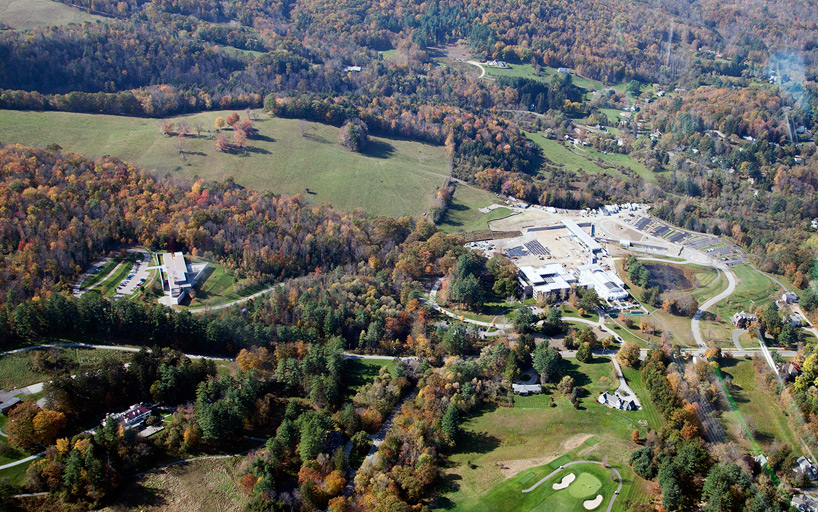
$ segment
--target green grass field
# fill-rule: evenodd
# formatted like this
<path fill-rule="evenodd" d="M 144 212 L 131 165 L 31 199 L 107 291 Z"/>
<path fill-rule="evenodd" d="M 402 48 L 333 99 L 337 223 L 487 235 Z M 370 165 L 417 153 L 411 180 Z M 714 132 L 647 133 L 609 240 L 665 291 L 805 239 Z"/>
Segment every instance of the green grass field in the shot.
<path fill-rule="evenodd" d="M 38 27 L 107 20 L 103 17 L 94 15 L 58 2 L 49 0 L 0 0 L 0 22 L 14 29 L 27 29 Z"/>
<path fill-rule="evenodd" d="M 379 373 L 382 367 L 387 367 L 390 371 L 394 366 L 394 361 L 391 359 L 345 359 L 344 375 L 346 386 L 346 390 L 344 394 L 344 401 L 350 401 L 361 387 L 372 381 Z"/>
<path fill-rule="evenodd" d="M 457 507 L 456 510 L 512 512 L 544 511 L 585 512 L 583 502 L 601 494 L 603 498 L 602 503 L 595 510 L 605 510 L 618 485 L 618 479 L 612 479 L 609 471 L 598 464 L 575 464 L 559 471 L 561 463 L 567 462 L 562 458 L 551 463 L 524 471 L 490 491 L 476 506 L 467 508 Z M 566 489 L 554 490 L 553 485 L 569 474 L 573 474 L 577 477 Z M 531 492 L 523 493 L 523 489 L 528 489 L 554 471 L 558 471 L 555 475 L 543 482 Z M 623 510 L 624 506 L 614 501 L 614 510 Z M 617 463 L 616 468 L 622 473 L 630 471 Z M 622 497 L 617 497 L 616 501 L 624 501 Z"/>
<path fill-rule="evenodd" d="M 575 409 L 565 397 L 554 395 L 555 406 L 551 407 L 548 395 L 516 397 L 514 408 L 486 407 L 463 421 L 464 435 L 450 461 L 451 465 L 443 478 L 443 496 L 439 503 L 442 508 L 461 510 L 512 510 L 494 508 L 493 490 L 524 476 L 528 471 L 569 453 L 578 458 L 598 460 L 605 456 L 619 467 L 624 479 L 634 482 L 631 471 L 624 467 L 635 445 L 631 442 L 631 433 L 638 428 L 644 437 L 648 430 L 638 424 L 638 420 L 646 420 L 650 428 L 658 428 L 657 412 L 651 406 L 633 413 L 610 409 L 594 401 L 602 391 L 614 389 L 617 385 L 609 358 L 595 358 L 591 363 L 583 364 L 573 360 L 567 360 L 568 369 L 578 385 L 589 391 L 580 400 L 580 409 Z M 646 490 L 641 483 L 633 488 L 623 489 L 621 499 L 646 500 Z M 649 398 L 640 382 L 629 382 L 643 403 Z M 508 506 L 524 506 L 517 502 L 510 502 Z M 549 472 L 529 482 L 528 487 Z M 513 508 L 513 510 L 530 510 L 525 508 Z"/>
<path fill-rule="evenodd" d="M 797 454 L 801 454 L 802 448 L 790 426 L 787 415 L 783 412 L 786 406 L 780 405 L 780 398 L 772 393 L 757 376 L 752 360 L 740 359 L 727 359 L 722 364 L 722 374 L 725 379 L 730 379 L 733 383 L 728 388 L 738 410 L 728 410 L 722 414 L 722 423 L 738 442 L 746 445 L 747 449 L 752 451 L 753 447 L 751 441 L 741 434 L 744 429 L 743 424 L 749 425 L 754 432 L 754 438 L 763 450 L 775 442 L 780 441 L 789 443 Z"/>
<path fill-rule="evenodd" d="M 452 201 L 439 227 L 445 232 L 454 234 L 488 230 L 488 222 L 511 215 L 511 210 L 504 208 L 496 209 L 488 213 L 482 213 L 477 210 L 495 203 L 502 203 L 502 198 L 490 192 L 475 187 L 462 184 L 457 184 Z"/>
<path fill-rule="evenodd" d="M 37 370 L 31 363 L 35 351 L 24 351 L 0 357 L 0 389 L 10 390 L 15 386 L 20 388 L 51 379 L 57 374 L 53 372 Z M 72 360 L 79 363 L 78 371 L 90 371 L 100 367 L 104 361 L 112 359 L 123 362 L 129 361 L 132 354 L 128 352 L 114 351 L 116 350 L 67 348 L 65 349 L 54 349 Z"/>
<path fill-rule="evenodd" d="M 208 266 L 203 275 L 194 287 L 194 296 L 187 304 L 178 306 L 179 309 L 198 308 L 218 305 L 237 300 L 273 286 L 274 283 L 261 283 L 247 286 L 245 279 L 236 280 L 234 273 L 218 263 L 207 260 Z M 194 258 L 192 263 L 202 263 L 204 259 Z"/>
<path fill-rule="evenodd" d="M 444 148 L 405 140 L 374 137 L 363 154 L 349 152 L 337 144 L 338 128 L 315 123 L 305 123 L 306 129 L 303 138 L 299 132 L 299 121 L 261 115 L 254 123 L 260 135 L 248 141 L 248 155 L 219 153 L 215 150 L 214 141 L 207 138 L 207 130 L 213 130 L 215 118 L 230 115 L 230 111 L 209 112 L 169 119 L 177 123 L 184 120 L 194 131 L 197 123 L 203 127 L 202 136 L 184 139 L 185 162 L 176 148 L 177 139 L 160 134 L 160 120 L 101 115 L 49 112 L 0 111 L 0 141 L 44 146 L 55 141 L 65 149 L 95 157 L 110 154 L 160 173 L 190 178 L 220 179 L 229 175 L 239 184 L 257 190 L 290 195 L 301 194 L 312 203 L 328 203 L 347 212 L 359 206 L 370 213 L 397 216 L 422 214 L 431 206 L 437 190 L 450 175 Z"/>
<path fill-rule="evenodd" d="M 20 486 L 25 482 L 26 472 L 28 468 L 33 461 L 29 461 L 29 462 L 8 468 L 0 471 L 0 480 L 8 479 L 9 483 L 13 485 Z"/>
<path fill-rule="evenodd" d="M 94 273 L 84 280 L 80 289 L 85 290 L 97 284 L 110 274 L 121 260 L 118 258 L 113 258 L 106 263 L 101 267 L 99 272 Z"/>

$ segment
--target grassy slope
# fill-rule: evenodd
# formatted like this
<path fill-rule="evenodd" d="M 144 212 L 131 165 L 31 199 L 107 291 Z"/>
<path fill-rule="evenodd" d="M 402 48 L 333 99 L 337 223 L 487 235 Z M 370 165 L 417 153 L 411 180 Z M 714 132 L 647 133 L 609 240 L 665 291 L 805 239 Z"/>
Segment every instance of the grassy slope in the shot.
<path fill-rule="evenodd" d="M 0 0 L 0 20 L 4 24 L 15 29 L 29 29 L 35 27 L 59 25 L 66 25 L 72 23 L 79 23 L 98 20 L 103 20 L 107 18 L 89 14 L 79 9 L 73 8 L 59 2 L 48 0 Z"/>
<path fill-rule="evenodd" d="M 230 111 L 209 112 L 170 119 L 176 122 L 184 119 L 192 128 L 198 121 L 204 128 L 203 137 L 185 139 L 186 161 L 182 161 L 176 147 L 176 138 L 160 135 L 159 120 L 73 113 L 0 111 L 0 141 L 44 146 L 55 141 L 66 149 L 94 157 L 111 154 L 161 173 L 191 178 L 196 175 L 208 179 L 219 179 L 230 174 L 238 184 L 259 190 L 291 195 L 302 194 L 313 203 L 327 202 L 346 211 L 360 206 L 372 214 L 396 215 L 420 215 L 432 204 L 435 192 L 448 176 L 448 162 L 443 148 L 404 140 L 373 137 L 365 154 L 354 154 L 337 145 L 338 128 L 309 122 L 304 137 L 299 134 L 298 121 L 262 116 L 255 124 L 261 137 L 249 142 L 249 155 L 219 153 L 205 134 L 219 116 L 226 117 Z"/>
<path fill-rule="evenodd" d="M 53 378 L 54 374 L 39 371 L 30 365 L 33 356 L 35 351 L 26 351 L 0 357 L 0 389 L 10 390 L 14 386 L 20 388 Z M 133 353 L 99 349 L 54 349 L 60 351 L 73 360 L 80 359 L 80 371 L 90 371 L 100 367 L 103 361 L 112 359 L 124 362 L 129 360 Z"/>
<path fill-rule="evenodd" d="M 644 436 L 647 431 L 636 423 L 640 419 L 647 419 L 651 428 L 655 428 L 654 411 L 646 410 L 630 413 L 609 409 L 595 402 L 600 392 L 617 385 L 612 373 L 612 365 L 608 358 L 595 358 L 592 363 L 584 364 L 569 359 L 570 372 L 579 385 L 587 389 L 589 393 L 581 399 L 581 407 L 578 411 L 565 398 L 554 395 L 556 406 L 550 408 L 548 396 L 517 397 L 513 408 L 486 408 L 464 421 L 463 427 L 466 433 L 458 451 L 449 458 L 453 467 L 446 471 L 443 502 L 456 505 L 458 510 L 490 510 L 480 498 L 506 480 L 494 464 L 504 461 L 563 455 L 563 443 L 579 434 L 592 434 L 601 441 L 588 450 L 582 450 L 583 456 L 599 458 L 606 454 L 614 463 L 624 464 L 634 446 L 630 439 L 632 431 L 638 427 Z M 601 380 L 602 375 L 610 378 L 609 384 Z M 474 464 L 474 470 L 467 465 L 467 460 Z M 643 388 L 632 385 L 637 393 Z M 644 402 L 648 397 L 643 394 L 639 398 Z M 631 472 L 626 469 L 622 477 Z M 642 495 L 638 491 L 635 499 Z"/>
<path fill-rule="evenodd" d="M 177 512 L 193 510 L 208 512 L 243 511 L 250 498 L 240 487 L 240 478 L 245 475 L 237 470 L 237 465 L 243 458 L 214 460 L 199 460 L 150 473 L 134 483 L 127 485 L 117 500 L 117 504 L 103 509 L 107 512 L 143 511 L 148 512 Z"/>
<path fill-rule="evenodd" d="M 490 192 L 458 183 L 451 204 L 440 226 L 442 230 L 448 233 L 456 233 L 488 230 L 488 222 L 508 215 L 512 212 L 505 208 L 497 209 L 485 214 L 477 210 L 495 203 L 502 203 L 502 198 Z"/>
<path fill-rule="evenodd" d="M 796 439 L 788 423 L 788 419 L 782 411 L 783 406 L 779 406 L 779 397 L 775 396 L 758 378 L 752 361 L 744 359 L 730 359 L 723 362 L 722 373 L 725 378 L 729 376 L 732 380 L 732 385 L 729 390 L 738 409 L 725 412 L 722 416 L 723 422 L 739 441 L 743 440 L 740 434 L 742 430 L 741 419 L 755 427 L 755 439 L 764 450 L 776 440 L 789 443 L 797 453 L 801 453 L 801 445 Z M 748 450 L 752 450 L 751 442 L 744 440 Z"/>

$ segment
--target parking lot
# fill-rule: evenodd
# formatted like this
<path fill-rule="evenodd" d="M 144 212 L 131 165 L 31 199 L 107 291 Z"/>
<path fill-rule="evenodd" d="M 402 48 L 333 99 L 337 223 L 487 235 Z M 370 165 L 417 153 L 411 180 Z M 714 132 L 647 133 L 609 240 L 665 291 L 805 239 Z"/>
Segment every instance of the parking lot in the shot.
<path fill-rule="evenodd" d="M 134 294 L 139 286 L 147 282 L 151 275 L 151 270 L 147 270 L 150 266 L 150 254 L 142 251 L 138 251 L 137 260 L 128 275 L 117 287 L 115 298 L 122 298 Z"/>

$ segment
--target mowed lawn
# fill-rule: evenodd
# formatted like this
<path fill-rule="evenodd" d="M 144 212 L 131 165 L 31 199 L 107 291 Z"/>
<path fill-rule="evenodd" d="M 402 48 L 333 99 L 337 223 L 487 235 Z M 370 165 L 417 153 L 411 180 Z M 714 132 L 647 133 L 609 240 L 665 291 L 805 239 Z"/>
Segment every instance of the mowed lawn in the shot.
<path fill-rule="evenodd" d="M 597 357 L 588 365 L 567 359 L 568 370 L 578 385 L 589 391 L 580 400 L 580 408 L 576 409 L 564 396 L 553 393 L 555 406 L 551 407 L 549 394 L 515 398 L 514 408 L 487 406 L 463 421 L 464 433 L 456 452 L 449 457 L 449 468 L 444 472 L 440 508 L 463 510 L 496 510 L 490 492 L 511 479 L 523 476 L 529 471 L 570 453 L 573 459 L 601 460 L 606 455 L 618 468 L 625 480 L 641 482 L 624 490 L 618 499 L 647 500 L 647 492 L 644 482 L 634 476 L 627 466 L 630 454 L 637 446 L 631 440 L 632 431 L 637 428 L 643 437 L 648 431 L 638 421 L 646 421 L 652 430 L 660 427 L 654 408 L 631 412 L 610 409 L 594 401 L 602 391 L 614 389 L 617 385 L 610 359 Z M 648 398 L 641 383 L 629 382 L 644 404 Z M 506 510 L 528 510 L 523 508 L 510 508 Z M 513 507 L 518 504 L 512 502 L 507 505 Z M 635 370 L 629 374 L 639 376 Z"/>
<path fill-rule="evenodd" d="M 602 503 L 595 510 L 605 510 L 618 485 L 618 479 L 612 479 L 611 470 L 594 463 L 576 464 L 559 471 L 560 465 L 573 460 L 570 456 L 560 458 L 548 464 L 524 471 L 495 488 L 486 495 L 480 504 L 467 510 L 494 512 L 518 512 L 536 511 L 585 512 L 583 501 L 594 499 L 598 495 L 603 495 Z M 553 484 L 561 482 L 564 477 L 573 473 L 576 478 L 566 489 L 553 490 Z M 521 491 L 529 489 L 554 471 L 558 472 L 526 494 Z M 625 510 L 623 505 L 615 501 L 615 510 Z M 621 473 L 630 471 L 617 464 L 615 466 Z M 623 496 L 615 499 L 624 502 Z M 626 481 L 623 474 L 623 488 Z"/>
<path fill-rule="evenodd" d="M 15 29 L 29 29 L 35 27 L 61 25 L 66 25 L 72 23 L 77 23 L 106 20 L 106 18 L 87 13 L 80 9 L 74 8 L 62 3 L 50 0 L 0 0 L 0 20 L 3 24 Z"/>
<path fill-rule="evenodd" d="M 215 118 L 229 116 L 232 111 L 216 111 L 167 119 L 176 123 L 185 121 L 194 132 L 198 123 L 204 128 L 201 137 L 192 136 L 184 140 L 184 161 L 177 150 L 177 138 L 160 134 L 160 120 L 117 116 L 55 112 L 0 111 L 0 138 L 3 142 L 45 146 L 55 142 L 65 149 L 94 157 L 110 154 L 160 173 L 190 179 L 195 176 L 217 180 L 231 175 L 240 186 L 287 195 L 301 194 L 312 203 L 328 203 L 347 212 L 359 207 L 370 213 L 395 216 L 423 214 L 432 205 L 436 191 L 449 176 L 447 158 L 443 147 L 396 139 L 373 137 L 363 154 L 351 153 L 338 144 L 339 128 L 315 123 L 305 123 L 304 137 L 300 133 L 298 120 L 272 118 L 262 113 L 254 123 L 260 134 L 249 141 L 247 155 L 222 153 L 215 150 L 215 141 L 207 137 L 207 130 L 213 131 Z M 232 139 L 233 133 L 227 129 L 226 136 Z"/>
<path fill-rule="evenodd" d="M 751 359 L 727 359 L 722 362 L 722 377 L 732 382 L 727 388 L 733 401 L 730 408 L 722 416 L 722 423 L 737 441 L 746 445 L 746 449 L 755 454 L 753 440 L 768 454 L 767 448 L 776 441 L 789 443 L 797 454 L 801 454 L 802 446 L 793 433 L 789 422 L 789 418 L 783 411 L 786 406 L 782 404 L 780 397 L 772 393 L 758 376 Z M 753 437 L 749 440 L 746 435 L 748 428 Z"/>

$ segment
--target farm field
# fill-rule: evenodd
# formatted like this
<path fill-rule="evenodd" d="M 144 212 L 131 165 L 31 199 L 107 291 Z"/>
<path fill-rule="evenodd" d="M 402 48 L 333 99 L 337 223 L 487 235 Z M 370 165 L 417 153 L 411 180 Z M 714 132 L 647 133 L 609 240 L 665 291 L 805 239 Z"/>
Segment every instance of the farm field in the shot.
<path fill-rule="evenodd" d="M 455 234 L 489 230 L 488 222 L 508 216 L 513 212 L 507 208 L 499 208 L 484 214 L 478 210 L 495 203 L 502 203 L 502 198 L 490 192 L 470 186 L 458 184 L 456 188 L 450 205 L 439 228 L 448 233 Z"/>
<path fill-rule="evenodd" d="M 617 464 L 624 479 L 633 482 L 634 477 L 626 465 L 630 453 L 636 446 L 631 441 L 631 432 L 638 428 L 644 437 L 648 430 L 640 425 L 639 420 L 647 421 L 649 428 L 658 428 L 655 409 L 648 408 L 633 413 L 610 409 L 594 401 L 602 391 L 615 388 L 617 384 L 613 374 L 613 366 L 609 358 L 596 358 L 586 365 L 573 360 L 566 360 L 568 372 L 576 381 L 576 385 L 587 389 L 588 393 L 580 399 L 580 409 L 575 409 L 565 397 L 554 394 L 555 407 L 551 407 L 548 394 L 516 398 L 514 408 L 486 407 L 463 421 L 463 440 L 458 443 L 459 450 L 450 457 L 451 467 L 446 471 L 440 508 L 459 510 L 496 510 L 491 496 L 492 490 L 507 485 L 511 478 L 524 476 L 528 470 L 547 464 L 569 452 L 575 458 L 598 460 L 607 455 L 611 463 Z M 620 499 L 646 500 L 646 489 L 638 478 L 639 483 L 623 490 Z M 644 390 L 640 383 L 631 383 L 636 393 Z M 639 397 L 643 403 L 648 397 L 643 393 Z M 613 510 L 623 510 L 618 503 Z"/>
<path fill-rule="evenodd" d="M 110 154 L 162 174 L 191 179 L 195 176 L 215 180 L 231 176 L 237 184 L 257 190 L 289 195 L 302 194 L 311 203 L 328 203 L 347 212 L 359 206 L 369 213 L 394 216 L 423 214 L 431 206 L 437 190 L 450 175 L 444 148 L 405 140 L 371 137 L 370 144 L 363 154 L 350 153 L 338 144 L 338 127 L 306 122 L 303 138 L 299 133 L 299 121 L 261 116 L 253 122 L 260 135 L 248 141 L 248 155 L 220 153 L 214 149 L 215 141 L 207 138 L 207 130 L 213 130 L 215 118 L 229 116 L 232 111 L 217 111 L 166 119 L 177 123 L 184 120 L 194 131 L 197 123 L 203 127 L 202 136 L 185 138 L 183 162 L 176 146 L 177 138 L 161 135 L 159 127 L 161 120 L 102 115 L 50 112 L 0 111 L 0 141 L 33 145 L 57 143 L 65 149 L 95 157 Z"/>
<path fill-rule="evenodd" d="M 239 482 L 244 473 L 237 469 L 244 457 L 197 460 L 149 473 L 136 482 L 125 487 L 115 505 L 102 509 L 106 512 L 142 511 L 147 512 L 178 512 L 195 510 L 205 512 L 215 512 L 242 511 L 251 497 L 241 489 Z"/>
<path fill-rule="evenodd" d="M 14 29 L 27 29 L 38 27 L 107 20 L 107 18 L 87 13 L 80 9 L 74 8 L 59 2 L 48 0 L 0 0 L 0 22 L 5 25 Z"/>
<path fill-rule="evenodd" d="M 773 404 L 780 404 L 782 400 L 768 389 L 758 376 L 752 360 L 731 358 L 723 361 L 721 368 L 723 378 L 731 380 L 731 384 L 728 389 L 737 408 L 723 413 L 722 422 L 733 438 L 745 443 L 747 449 L 752 451 L 754 447 L 743 435 L 744 425 L 748 425 L 760 447 L 765 450 L 776 440 L 789 443 L 796 454 L 802 453 L 802 446 L 793 433 L 788 416 L 783 412 L 785 405 L 770 406 Z"/>

